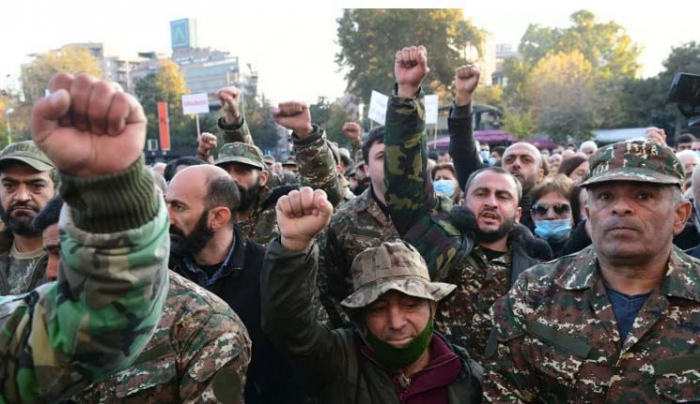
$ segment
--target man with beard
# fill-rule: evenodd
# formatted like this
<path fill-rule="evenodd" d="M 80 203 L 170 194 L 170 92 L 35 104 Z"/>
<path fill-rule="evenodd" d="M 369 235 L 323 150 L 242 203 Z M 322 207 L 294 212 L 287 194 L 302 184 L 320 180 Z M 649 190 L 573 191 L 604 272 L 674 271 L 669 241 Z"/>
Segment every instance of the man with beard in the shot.
<path fill-rule="evenodd" d="M 171 243 L 170 269 L 220 297 L 237 313 L 247 328 L 252 344 L 252 358 L 249 366 L 245 392 L 245 402 L 249 404 L 264 403 L 301 403 L 303 382 L 300 372 L 278 353 L 262 332 L 261 321 L 260 273 L 265 252 L 264 248 L 246 237 L 235 223 L 235 213 L 239 208 L 239 189 L 226 171 L 218 167 L 210 165 L 199 165 L 185 168 L 176 174 L 170 183 L 165 197 L 169 212 Z M 244 143 L 236 143 L 237 147 L 255 147 Z M 249 204 L 252 199 L 245 193 L 243 197 Z"/>
<path fill-rule="evenodd" d="M 56 187 L 53 175 L 54 165 L 35 145 L 31 140 L 8 145 L 0 154 L 0 196 L 2 220 L 6 227 L 0 249 L 0 295 L 25 293 L 46 282 L 46 272 L 47 258 L 42 247 L 42 234 L 32 227 L 31 221 L 54 195 Z"/>
<path fill-rule="evenodd" d="M 435 197 L 432 183 L 427 177 L 425 125 L 420 84 L 427 71 L 426 51 L 424 47 L 410 47 L 397 52 L 395 70 L 399 91 L 389 99 L 385 140 L 386 152 L 384 171 L 387 187 L 386 197 L 390 216 L 402 238 L 415 246 L 426 259 L 428 266 L 435 271 L 432 279 L 457 285 L 455 293 L 444 301 L 436 316 L 436 326 L 451 342 L 466 347 L 471 357 L 480 362 L 491 328 L 488 310 L 498 297 L 505 295 L 518 275 L 528 267 L 537 263 L 528 253 L 549 260 L 551 252 L 545 242 L 535 239 L 527 229 L 516 224 L 521 215 L 518 205 L 522 192 L 519 182 L 505 170 L 495 167 L 484 168 L 473 172 L 466 182 L 464 206 L 456 207 L 449 213 L 432 209 Z M 463 69 L 463 74 L 469 74 L 468 69 Z"/>
<path fill-rule="evenodd" d="M 278 198 L 301 185 L 308 186 L 326 191 L 332 204 L 337 205 L 342 199 L 342 188 L 335 168 L 336 162 L 323 129 L 311 123 L 311 117 L 308 105 L 300 102 L 285 102 L 272 109 L 273 116 L 278 124 L 292 132 L 291 138 L 294 146 L 294 153 L 298 167 L 298 173 L 294 175 L 287 173 L 279 175 L 270 172 L 265 164 L 262 151 L 255 145 L 245 120 L 239 109 L 240 91 L 234 87 L 227 87 L 217 91 L 222 108 L 223 115 L 217 123 L 224 142 L 214 163 L 228 172 L 237 184 L 241 194 L 241 204 L 235 215 L 236 222 L 245 236 L 263 245 L 267 244 L 276 234 L 276 220 L 274 206 Z M 206 139 L 201 137 L 197 155 L 206 160 L 217 146 L 216 138 L 212 136 Z"/>
<path fill-rule="evenodd" d="M 523 193 L 523 197 L 520 202 L 520 207 L 522 210 L 522 214 L 520 222 L 531 230 L 534 230 L 534 222 L 531 216 L 532 201 L 529 196 L 530 192 L 535 185 L 544 178 L 545 174 L 543 161 L 540 152 L 534 145 L 524 142 L 518 142 L 508 147 L 503 155 L 502 164 L 504 168 L 519 180 L 522 185 Z"/>

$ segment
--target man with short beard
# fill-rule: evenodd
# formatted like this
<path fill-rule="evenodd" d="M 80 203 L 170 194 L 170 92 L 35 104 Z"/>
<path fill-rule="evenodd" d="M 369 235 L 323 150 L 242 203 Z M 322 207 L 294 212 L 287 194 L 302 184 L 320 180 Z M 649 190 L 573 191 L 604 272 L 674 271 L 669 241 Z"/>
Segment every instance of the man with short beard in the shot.
<path fill-rule="evenodd" d="M 517 142 L 507 148 L 503 156 L 502 163 L 503 167 L 520 181 L 522 185 L 523 193 L 520 203 L 522 214 L 520 222 L 531 230 L 534 230 L 534 222 L 531 216 L 532 201 L 530 200 L 529 193 L 535 185 L 545 177 L 544 163 L 539 151 L 534 145 L 524 142 Z"/>
<path fill-rule="evenodd" d="M 522 193 L 520 183 L 505 170 L 495 167 L 483 168 L 472 173 L 465 183 L 465 198 L 462 207 L 456 207 L 449 213 L 432 209 L 436 196 L 432 182 L 427 178 L 426 139 L 420 83 L 427 72 L 426 50 L 422 47 L 410 47 L 399 51 L 396 56 L 395 72 L 397 80 L 397 91 L 390 99 L 387 115 L 384 168 L 387 205 L 392 220 L 402 238 L 415 246 L 435 272 L 434 280 L 457 285 L 455 293 L 444 301 L 435 318 L 436 326 L 450 341 L 467 349 L 472 358 L 480 362 L 492 327 L 489 315 L 490 306 L 501 296 L 505 295 L 519 274 L 540 261 L 532 257 L 547 259 L 552 257 L 548 245 L 537 239 L 524 227 L 516 224 L 522 213 L 518 206 Z"/>
<path fill-rule="evenodd" d="M 56 188 L 52 174 L 55 166 L 30 140 L 9 145 L 0 152 L 0 205 L 3 222 L 6 226 L 0 248 L 0 295 L 17 294 L 25 293 L 46 282 L 46 272 L 47 258 L 42 246 L 42 233 L 35 230 L 31 225 L 31 221 L 54 195 Z"/>
<path fill-rule="evenodd" d="M 245 392 L 245 402 L 249 404 L 283 402 L 292 404 L 301 402 L 303 381 L 301 373 L 273 347 L 262 332 L 261 316 L 260 276 L 265 249 L 247 237 L 236 224 L 235 213 L 239 208 L 239 188 L 225 170 L 211 165 L 199 165 L 185 168 L 177 173 L 170 183 L 165 198 L 169 213 L 171 246 L 170 269 L 220 297 L 237 313 L 246 327 L 252 343 L 252 358 L 248 368 Z M 242 147 L 255 147 L 242 143 L 236 143 Z"/>

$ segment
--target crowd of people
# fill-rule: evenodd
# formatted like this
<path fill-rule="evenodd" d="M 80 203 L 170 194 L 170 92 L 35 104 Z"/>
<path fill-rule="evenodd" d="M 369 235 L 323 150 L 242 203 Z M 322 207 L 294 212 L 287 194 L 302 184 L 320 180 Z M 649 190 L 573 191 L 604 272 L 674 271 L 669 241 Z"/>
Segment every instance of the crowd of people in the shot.
<path fill-rule="evenodd" d="M 430 68 L 425 47 L 401 48 L 394 57 L 395 91 L 389 99 L 385 123 L 363 136 L 360 124 L 349 122 L 342 127 L 351 149 L 330 142 L 304 102 L 283 102 L 271 111 L 277 123 L 291 132 L 293 156 L 279 163 L 256 146 L 240 107 L 240 90 L 230 86 L 217 92 L 222 108 L 217 134 L 201 134 L 197 154 L 148 167 L 142 159 L 147 120 L 138 101 L 110 83 L 84 74 L 57 73 L 48 84 L 49 95 L 35 104 L 32 114 L 32 140 L 11 144 L 0 152 L 0 211 L 4 229 L 0 235 L 0 352 L 2 356 L 0 402 L 103 403 L 585 403 L 694 402 L 700 400 L 700 260 L 700 220 L 694 207 L 700 199 L 699 143 L 689 134 L 678 137 L 675 151 L 668 146 L 663 130 L 649 127 L 645 137 L 599 147 L 593 140 L 545 151 L 527 142 L 491 147 L 474 139 L 472 101 L 481 76 L 477 67 L 466 65 L 455 68 L 454 101 L 448 119 L 449 151 L 427 150 L 422 83 Z"/>

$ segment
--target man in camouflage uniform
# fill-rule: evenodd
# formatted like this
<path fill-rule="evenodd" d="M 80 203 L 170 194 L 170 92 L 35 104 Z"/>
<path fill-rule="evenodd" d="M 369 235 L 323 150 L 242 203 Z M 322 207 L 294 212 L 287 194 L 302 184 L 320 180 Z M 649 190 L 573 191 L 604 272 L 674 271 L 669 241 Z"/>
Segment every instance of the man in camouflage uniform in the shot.
<path fill-rule="evenodd" d="M 522 196 L 520 184 L 512 175 L 500 168 L 486 168 L 473 172 L 466 181 L 464 206 L 455 207 L 449 214 L 430 209 L 436 198 L 432 183 L 427 175 L 423 106 L 419 86 L 427 70 L 427 62 L 424 47 L 411 47 L 398 52 L 395 70 L 398 83 L 397 95 L 391 97 L 387 114 L 385 174 L 389 212 L 400 234 L 423 254 L 434 274 L 434 279 L 457 285 L 456 292 L 442 303 L 436 319 L 436 325 L 450 341 L 467 348 L 471 357 L 480 362 L 492 327 L 489 309 L 496 299 L 506 294 L 521 272 L 540 261 L 536 258 L 551 258 L 551 252 L 546 243 L 536 239 L 525 227 L 516 224 L 521 214 L 518 203 Z M 470 119 L 468 114 L 455 115 L 455 110 L 469 110 L 473 92 L 478 84 L 479 72 L 473 66 L 462 66 L 456 70 L 456 90 L 455 105 L 449 122 L 453 137 L 460 135 L 455 128 L 471 129 L 464 121 Z"/>
<path fill-rule="evenodd" d="M 57 167 L 61 182 L 59 192 L 67 204 L 60 219 L 62 260 L 57 281 L 42 286 L 27 294 L 0 298 L 0 340 L 1 374 L 0 403 L 35 402 L 56 402 L 79 391 L 88 385 L 130 365 L 148 342 L 160 318 L 167 291 L 168 277 L 166 258 L 168 254 L 167 215 L 164 205 L 143 165 L 142 153 L 146 135 L 146 118 L 140 105 L 131 95 L 116 91 L 111 83 L 100 82 L 88 75 L 73 76 L 64 73 L 53 76 L 48 86 L 51 96 L 38 101 L 32 112 L 32 138 L 37 145 Z"/>
<path fill-rule="evenodd" d="M 93 385 L 68 402 L 91 404 L 100 403 L 200 403 L 243 403 L 243 390 L 250 356 L 251 346 L 245 326 L 227 304 L 211 293 L 171 271 L 169 275 L 169 286 L 163 314 L 152 338 L 132 366 Z M 49 270 L 60 262 L 60 244 L 57 227 L 62 200 L 57 197 L 51 200 L 33 222 L 34 228 L 43 232 L 44 248 L 49 258 Z M 49 276 L 50 282 L 57 279 Z"/>
<path fill-rule="evenodd" d="M 338 204 L 342 197 L 333 155 L 322 128 L 311 124 L 311 118 L 308 106 L 302 103 L 291 102 L 280 104 L 278 108 L 273 109 L 273 114 L 277 122 L 282 126 L 293 131 L 292 137 L 298 169 L 298 175 L 285 174 L 280 176 L 267 170 L 262 153 L 255 145 L 244 118 L 240 113 L 238 104 L 240 95 L 240 91 L 232 86 L 218 91 L 224 114 L 217 122 L 224 141 L 215 164 L 229 172 L 241 190 L 241 205 L 236 215 L 236 220 L 245 236 L 265 246 L 276 235 L 276 228 L 274 208 L 277 199 L 299 185 L 310 186 L 327 192 L 332 203 Z M 216 139 L 201 140 L 199 149 L 209 153 L 216 147 Z M 249 146 L 234 145 L 231 143 L 243 143 Z"/>
<path fill-rule="evenodd" d="M 281 235 L 269 244 L 263 268 L 262 296 L 263 300 L 263 325 L 267 333 L 292 356 L 304 358 L 309 366 L 309 380 L 318 390 L 324 403 L 400 403 L 464 404 L 481 402 L 481 367 L 469 359 L 465 351 L 452 346 L 433 330 L 433 320 L 438 302 L 453 291 L 454 286 L 430 281 L 425 262 L 414 248 L 401 241 L 383 243 L 358 255 L 351 266 L 355 291 L 341 303 L 351 313 L 356 325 L 353 329 L 330 329 L 317 321 L 312 308 L 319 251 L 312 240 L 328 223 L 333 208 L 322 191 L 303 188 L 280 198 L 276 208 Z"/>
<path fill-rule="evenodd" d="M 690 202 L 684 201 L 680 188 L 684 180 L 684 169 L 670 148 L 641 140 L 633 140 L 603 147 L 590 157 L 590 178 L 582 184 L 588 191 L 587 211 L 593 244 L 580 252 L 527 270 L 505 297 L 499 300 L 492 309 L 497 343 L 485 355 L 492 355 L 486 385 L 486 400 L 496 403 L 586 403 L 697 402 L 700 398 L 700 263 L 672 245 L 672 237 L 682 230 L 691 212 Z"/>
<path fill-rule="evenodd" d="M 27 293 L 47 281 L 45 276 L 47 260 L 41 245 L 41 233 L 32 228 L 30 224 L 32 220 L 54 194 L 56 189 L 54 164 L 36 146 L 31 140 L 10 144 L 0 152 L 0 203 L 3 224 L 7 226 L 0 236 L 0 295 Z"/>

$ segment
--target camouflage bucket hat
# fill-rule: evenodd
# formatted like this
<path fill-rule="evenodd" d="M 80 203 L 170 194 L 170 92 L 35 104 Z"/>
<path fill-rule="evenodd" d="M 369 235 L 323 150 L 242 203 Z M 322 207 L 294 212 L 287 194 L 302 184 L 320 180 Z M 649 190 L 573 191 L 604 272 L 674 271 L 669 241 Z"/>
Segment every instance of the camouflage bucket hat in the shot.
<path fill-rule="evenodd" d="M 436 301 L 439 301 L 451 293 L 457 287 L 454 285 L 430 281 L 427 265 L 422 257 L 415 248 L 400 240 L 383 243 L 377 247 L 368 249 L 359 254 L 354 260 L 351 269 L 354 286 L 354 292 L 340 303 L 345 307 L 355 309 L 365 307 L 375 301 L 381 296 L 392 289 L 410 296 Z"/>
<path fill-rule="evenodd" d="M 218 166 L 228 163 L 233 162 L 245 164 L 258 168 L 262 170 L 266 169 L 267 167 L 264 161 L 262 151 L 254 145 L 241 142 L 225 143 L 219 151 L 218 157 L 214 164 Z"/>
<path fill-rule="evenodd" d="M 671 148 L 643 140 L 630 140 L 609 145 L 598 150 L 590 157 L 590 178 L 580 185 L 584 187 L 599 183 L 610 181 L 631 181 L 675 185 L 681 185 L 685 177 L 684 168 Z"/>
<path fill-rule="evenodd" d="M 13 162 L 20 162 L 29 165 L 34 169 L 41 172 L 51 170 L 55 168 L 54 164 L 50 161 L 46 155 L 35 145 L 33 141 L 23 141 L 10 144 L 0 151 L 0 169 Z"/>

